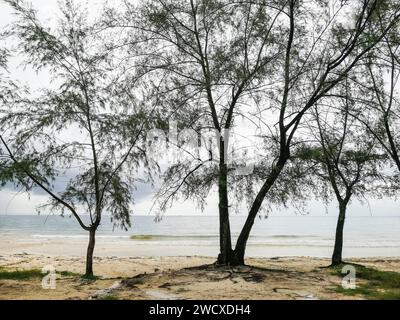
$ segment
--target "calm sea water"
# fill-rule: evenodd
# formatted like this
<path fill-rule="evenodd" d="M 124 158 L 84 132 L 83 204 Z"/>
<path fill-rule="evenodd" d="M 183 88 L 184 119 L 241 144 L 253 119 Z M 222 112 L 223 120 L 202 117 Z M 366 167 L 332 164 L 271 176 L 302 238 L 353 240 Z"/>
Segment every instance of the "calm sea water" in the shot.
<path fill-rule="evenodd" d="M 109 218 L 105 217 L 96 238 L 100 241 L 116 243 L 121 242 L 130 242 L 138 245 L 171 247 L 170 255 L 175 252 L 179 256 L 178 248 L 188 246 L 202 248 L 199 252 L 214 254 L 218 249 L 218 216 L 165 216 L 161 222 L 155 222 L 152 216 L 137 216 L 132 218 L 132 227 L 127 232 L 113 227 Z M 336 222 L 336 216 L 272 216 L 266 219 L 257 219 L 254 226 L 249 242 L 249 253 L 254 256 L 274 256 L 279 255 L 288 256 L 329 256 L 333 245 Z M 400 256 L 400 217 L 379 217 L 367 216 L 365 217 L 350 217 L 346 220 L 345 231 L 345 256 Z M 74 218 L 55 216 L 24 216 L 0 215 L 0 235 L 46 242 L 55 239 L 62 240 L 87 239 L 87 233 L 81 229 Z M 246 217 L 234 216 L 231 219 L 233 239 L 237 236 Z"/>

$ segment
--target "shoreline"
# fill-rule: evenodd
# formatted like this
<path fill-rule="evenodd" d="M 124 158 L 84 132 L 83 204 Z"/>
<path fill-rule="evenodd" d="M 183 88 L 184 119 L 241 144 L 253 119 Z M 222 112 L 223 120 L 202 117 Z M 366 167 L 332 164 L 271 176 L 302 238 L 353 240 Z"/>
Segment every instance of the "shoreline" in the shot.
<path fill-rule="evenodd" d="M 98 237 L 96 240 L 96 245 L 94 255 L 97 257 L 104 257 L 115 256 L 128 258 L 131 257 L 149 257 L 162 256 L 166 257 L 187 256 L 213 256 L 217 257 L 219 249 L 217 244 L 205 244 L 201 242 L 169 241 L 137 240 L 128 239 L 120 240 Z M 64 256 L 77 257 L 85 257 L 87 245 L 88 242 L 86 238 L 64 238 L 61 236 L 57 238 L 34 238 L 29 235 L 4 234 L 0 236 L 0 254 L 32 254 L 58 256 L 61 251 Z M 298 245 L 294 244 L 290 245 L 283 243 L 254 245 L 250 243 L 246 251 L 246 257 L 253 258 L 293 257 L 306 256 L 318 258 L 330 258 L 333 250 L 333 245 L 314 245 L 299 243 Z M 395 257 L 400 258 L 400 247 L 356 247 L 351 245 L 351 241 L 344 243 L 343 254 L 344 258 L 360 258 Z"/>

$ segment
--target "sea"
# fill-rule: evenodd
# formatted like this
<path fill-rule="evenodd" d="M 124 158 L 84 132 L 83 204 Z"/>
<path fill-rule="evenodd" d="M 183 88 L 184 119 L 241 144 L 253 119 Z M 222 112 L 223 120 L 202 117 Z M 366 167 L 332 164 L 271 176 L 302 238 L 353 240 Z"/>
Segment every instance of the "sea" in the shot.
<path fill-rule="evenodd" d="M 121 247 L 128 248 L 128 255 L 177 256 L 190 255 L 215 256 L 218 252 L 219 241 L 218 234 L 218 216 L 171 216 L 165 215 L 158 223 L 153 216 L 132 216 L 132 227 L 126 231 L 114 227 L 109 217 L 105 216 L 97 234 L 97 243 L 106 244 L 115 248 Z M 294 216 L 271 216 L 257 219 L 248 242 L 247 256 L 260 257 L 306 256 L 315 257 L 330 257 L 332 253 L 337 217 L 328 215 L 324 216 L 292 215 Z M 344 234 L 344 257 L 400 257 L 400 217 L 368 216 L 355 216 L 346 219 Z M 63 217 L 55 215 L 0 215 L 0 239 L 15 239 L 16 243 L 26 242 L 45 244 L 52 241 L 58 241 L 66 244 L 70 242 L 87 240 L 88 236 L 87 232 L 81 229 L 74 217 Z M 232 238 L 234 243 L 246 218 L 247 217 L 233 215 L 231 219 Z"/>

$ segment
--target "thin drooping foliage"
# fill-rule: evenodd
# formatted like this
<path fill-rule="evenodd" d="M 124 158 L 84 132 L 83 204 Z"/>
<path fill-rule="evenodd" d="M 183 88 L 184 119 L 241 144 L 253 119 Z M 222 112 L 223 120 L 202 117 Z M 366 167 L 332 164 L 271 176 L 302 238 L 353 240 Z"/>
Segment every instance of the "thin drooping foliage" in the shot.
<path fill-rule="evenodd" d="M 299 132 L 304 129 L 303 120 L 316 105 L 323 102 L 351 71 L 363 63 L 363 59 L 392 29 L 399 19 L 399 4 L 373 0 L 354 2 L 319 1 L 311 2 L 295 0 L 281 1 L 172 1 L 150 0 L 137 4 L 126 2 L 120 10 L 107 10 L 108 27 L 117 29 L 141 41 L 144 48 L 143 68 L 158 75 L 162 72 L 165 81 L 158 91 L 163 106 L 178 123 L 178 128 L 190 128 L 198 132 L 206 128 L 216 131 L 214 143 L 219 148 L 216 153 L 208 152 L 206 157 L 201 158 L 195 153 L 175 163 L 166 171 L 159 195 L 162 210 L 179 197 L 204 200 L 215 186 L 218 190 L 220 226 L 220 253 L 217 261 L 222 264 L 243 264 L 246 246 L 253 224 L 265 201 L 272 203 L 288 199 L 290 190 L 291 153 L 301 139 Z M 253 145 L 262 161 L 255 165 L 251 173 L 243 176 L 237 175 L 232 153 L 227 152 L 229 132 L 239 125 L 240 119 L 246 119 L 248 125 L 263 139 L 263 143 Z M 235 246 L 232 246 L 229 218 L 232 203 L 245 198 L 249 205 L 247 219 L 240 233 Z M 282 188 L 281 181 L 289 182 L 289 188 Z"/>
<path fill-rule="evenodd" d="M 307 177 L 308 188 L 303 189 L 313 191 L 316 196 L 328 202 L 334 197 L 338 203 L 339 212 L 336 228 L 334 248 L 332 256 L 332 266 L 340 265 L 343 261 L 344 227 L 348 205 L 355 198 L 363 201 L 368 196 L 380 197 L 387 193 L 386 182 L 389 178 L 383 173 L 388 159 L 380 149 L 377 140 L 364 129 L 350 114 L 353 104 L 351 100 L 351 87 L 346 80 L 341 89 L 343 98 L 333 99 L 332 106 L 328 106 L 326 110 L 316 107 L 312 116 L 314 121 L 309 123 L 310 134 L 313 138 L 296 151 L 295 155 L 300 161 L 300 166 L 312 166 L 313 170 Z"/>
<path fill-rule="evenodd" d="M 3 44 L 4 38 L 0 37 L 1 42 L 0 51 L 0 105 L 13 105 L 13 102 L 16 100 L 23 89 L 16 82 L 11 80 L 9 75 L 8 62 L 10 54 Z M 31 189 L 32 185 L 23 173 L 22 173 L 4 150 L 0 147 L 0 185 L 4 187 L 11 182 L 16 188 L 20 188 L 27 191 Z"/>
<path fill-rule="evenodd" d="M 18 20 L 9 27 L 9 34 L 18 44 L 16 50 L 24 57 L 26 65 L 37 71 L 51 76 L 53 82 L 39 91 L 28 94 L 11 104 L 5 103 L 1 105 L 1 147 L 21 173 L 49 196 L 49 202 L 44 206 L 54 212 L 71 215 L 75 217 L 80 226 L 90 234 L 86 260 L 86 276 L 93 276 L 93 255 L 95 244 L 95 235 L 105 213 L 109 213 L 114 224 L 126 229 L 131 225 L 134 184 L 143 176 L 138 174 L 138 168 L 151 166 L 145 153 L 138 143 L 149 124 L 151 116 L 144 98 L 145 93 L 138 95 L 119 64 L 118 53 L 109 35 L 101 33 L 96 23 L 91 21 L 85 8 L 71 1 L 67 0 L 60 5 L 61 19 L 54 28 L 43 26 L 37 17 L 35 10 L 21 0 L 9 0 L 8 4 L 13 8 Z"/>
<path fill-rule="evenodd" d="M 0 46 L 0 100 L 2 104 L 8 103 L 9 97 L 9 89 L 5 74 L 7 71 L 8 57 L 8 53 L 6 49 Z M 3 154 L 2 149 L 0 149 L 0 181 L 2 186 L 4 186 L 8 179 L 5 177 L 9 176 L 10 171 L 8 170 L 9 166 L 8 156 Z M 10 179 L 13 180 L 15 179 Z"/>
<path fill-rule="evenodd" d="M 364 1 L 360 4 L 350 7 L 353 12 L 353 21 L 348 21 L 349 25 L 345 26 L 336 20 L 342 10 L 346 11 L 348 3 L 342 2 L 321 33 L 317 38 L 311 37 L 310 43 L 302 40 L 300 45 L 292 41 L 296 33 L 295 25 L 302 24 L 297 15 L 310 13 L 307 9 L 302 13 L 302 2 L 290 1 L 289 8 L 289 19 L 290 23 L 285 62 L 283 66 L 284 74 L 284 87 L 280 101 L 279 116 L 280 149 L 278 157 L 268 177 L 258 193 L 249 213 L 248 218 L 239 236 L 235 250 L 238 256 L 239 262 L 243 263 L 246 244 L 255 218 L 264 199 L 280 175 L 290 157 L 292 147 L 304 117 L 308 111 L 326 98 L 333 89 L 345 80 L 348 73 L 361 62 L 363 57 L 379 43 L 387 32 L 399 21 L 400 5 L 388 10 L 382 1 Z M 308 25 L 313 20 L 306 19 Z M 329 6 L 331 2 L 325 2 Z"/>
<path fill-rule="evenodd" d="M 396 27 L 388 33 L 374 50 L 370 52 L 362 69 L 358 70 L 365 75 L 363 79 L 354 80 L 354 86 L 358 91 L 358 95 L 352 98 L 352 102 L 354 106 L 350 115 L 356 119 L 366 128 L 367 132 L 375 138 L 382 148 L 390 158 L 395 169 L 399 174 L 400 170 L 399 143 L 399 138 L 397 133 L 399 129 L 399 116 L 400 108 L 399 97 L 400 53 L 399 22 Z"/>
<path fill-rule="evenodd" d="M 164 174 L 164 183 L 159 193 L 160 207 L 164 211 L 178 196 L 183 194 L 185 198 L 195 198 L 203 205 L 212 186 L 216 185 L 218 189 L 220 226 L 220 263 L 226 263 L 232 255 L 229 216 L 229 208 L 228 189 L 232 189 L 228 181 L 228 171 L 232 170 L 228 165 L 228 144 L 227 137 L 234 124 L 234 118 L 240 106 L 245 107 L 245 103 L 255 103 L 262 94 L 261 89 L 265 87 L 263 77 L 268 73 L 273 72 L 273 63 L 284 49 L 277 40 L 283 33 L 272 28 L 284 8 L 274 11 L 271 15 L 267 13 L 269 8 L 262 5 L 246 5 L 235 3 L 207 1 L 201 2 L 148 1 L 141 4 L 136 8 L 134 4 L 128 5 L 119 16 L 113 11 L 109 11 L 109 26 L 123 30 L 127 29 L 128 38 L 133 35 L 141 40 L 145 49 L 143 65 L 148 71 L 158 74 L 162 72 L 164 80 L 157 93 L 170 120 L 176 121 L 179 129 L 190 129 L 199 134 L 203 134 L 202 130 L 212 129 L 212 142 L 218 151 L 212 153 L 212 148 L 206 148 L 206 155 L 202 157 L 196 152 L 192 152 L 186 148 Z M 182 149 L 183 139 L 177 139 L 176 144 Z"/>
<path fill-rule="evenodd" d="M 52 83 L 38 91 L 27 90 L 2 76 L 0 84 L 0 182 L 13 181 L 28 189 L 39 188 L 50 196 L 46 206 L 54 211 L 72 215 L 89 235 L 85 274 L 92 277 L 95 236 L 105 212 L 110 213 L 113 223 L 127 229 L 130 225 L 135 184 L 143 174 L 149 183 L 158 166 L 141 143 L 152 129 L 169 130 L 168 145 L 176 153 L 164 172 L 157 197 L 160 210 L 165 211 L 180 198 L 195 200 L 203 207 L 214 190 L 218 195 L 220 250 L 217 263 L 224 265 L 244 264 L 246 247 L 256 217 L 269 206 L 304 202 L 310 190 L 325 200 L 336 198 L 339 208 L 332 265 L 342 263 L 343 233 L 347 207 L 352 198 L 362 198 L 367 194 L 380 196 L 387 179 L 382 173 L 386 153 L 400 170 L 397 130 L 398 114 L 397 80 L 400 74 L 398 26 L 400 15 L 400 3 L 385 0 L 339 1 L 268 0 L 256 1 L 198 0 L 164 0 L 124 1 L 122 5 L 106 7 L 100 19 L 93 20 L 84 7 L 68 0 L 60 7 L 62 16 L 56 27 L 46 27 L 40 22 L 34 9 L 22 0 L 4 0 L 14 9 L 17 19 L 6 33 L 18 43 L 15 51 L 23 57 L 26 65 L 39 73 L 51 75 Z M 232 241 L 230 218 L 233 208 L 239 208 L 244 201 L 247 205 L 247 218 L 234 245 Z M 5 70 L 8 52 L 0 50 L 0 69 Z M 159 158 L 166 159 L 168 150 L 156 149 Z"/>

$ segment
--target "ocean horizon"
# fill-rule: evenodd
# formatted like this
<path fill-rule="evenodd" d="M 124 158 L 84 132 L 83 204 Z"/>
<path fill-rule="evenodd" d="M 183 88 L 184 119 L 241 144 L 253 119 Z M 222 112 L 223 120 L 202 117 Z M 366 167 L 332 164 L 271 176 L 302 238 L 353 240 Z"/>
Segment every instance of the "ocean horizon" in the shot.
<path fill-rule="evenodd" d="M 176 256 L 193 255 L 214 256 L 218 254 L 219 239 L 218 232 L 218 216 L 179 216 L 165 215 L 160 222 L 155 222 L 154 216 L 137 215 L 132 217 L 132 227 L 125 231 L 113 226 L 109 217 L 105 216 L 96 236 L 98 244 L 107 246 L 108 250 L 104 250 L 99 254 L 112 254 L 113 250 L 118 254 L 125 256 Z M 333 216 L 273 216 L 257 219 L 248 242 L 247 257 L 296 256 L 330 257 L 333 246 L 337 218 Z M 46 253 L 45 245 L 62 246 L 70 244 L 74 247 L 82 245 L 85 249 L 88 233 L 80 228 L 75 218 L 52 215 L 0 215 L 0 237 L 11 243 L 32 245 L 32 253 Z M 344 257 L 400 257 L 400 217 L 354 216 L 346 219 L 344 234 Z M 232 239 L 234 243 L 245 220 L 246 216 L 231 216 Z"/>

